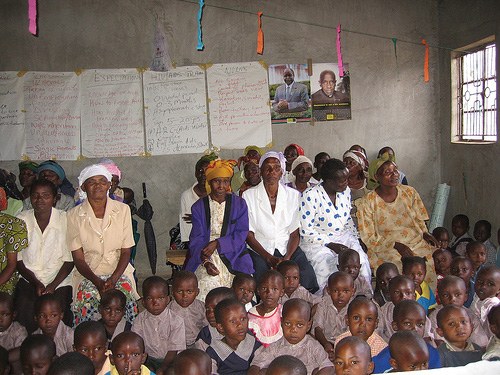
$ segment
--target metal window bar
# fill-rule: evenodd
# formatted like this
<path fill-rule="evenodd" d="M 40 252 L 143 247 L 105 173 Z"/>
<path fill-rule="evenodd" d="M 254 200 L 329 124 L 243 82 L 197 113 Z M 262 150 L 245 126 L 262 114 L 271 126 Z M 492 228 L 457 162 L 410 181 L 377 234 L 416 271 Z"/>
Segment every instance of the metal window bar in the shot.
<path fill-rule="evenodd" d="M 475 52 L 463 55 L 458 59 L 459 73 L 458 98 L 457 102 L 459 115 L 458 122 L 458 137 L 463 141 L 489 142 L 497 140 L 497 131 L 496 114 L 497 108 L 496 101 L 497 97 L 496 82 L 496 47 L 494 43 L 481 48 Z"/>

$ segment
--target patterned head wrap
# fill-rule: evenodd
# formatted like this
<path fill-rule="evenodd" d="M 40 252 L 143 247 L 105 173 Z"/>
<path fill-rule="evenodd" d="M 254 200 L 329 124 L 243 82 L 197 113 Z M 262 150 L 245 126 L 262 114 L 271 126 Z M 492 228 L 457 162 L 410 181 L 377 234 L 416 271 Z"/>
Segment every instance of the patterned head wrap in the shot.
<path fill-rule="evenodd" d="M 200 165 L 203 163 L 207 162 L 209 163 L 214 160 L 218 159 L 218 157 L 216 153 L 215 152 L 211 152 L 211 153 L 207 155 L 203 155 L 197 162 L 195 168 L 195 170 L 198 170 Z"/>
<path fill-rule="evenodd" d="M 252 150 L 256 150 L 261 157 L 264 153 L 264 151 L 263 149 L 259 147 L 254 145 L 249 145 L 251 146 L 247 146 L 244 151 L 244 153 L 246 156 L 248 152 Z"/>
<path fill-rule="evenodd" d="M 80 173 L 78 177 L 79 187 L 80 187 L 79 192 L 79 196 L 81 200 L 86 200 L 87 196 L 86 192 L 83 191 L 82 186 L 87 179 L 99 175 L 105 176 L 108 181 L 111 182 L 112 176 L 107 167 L 102 164 L 91 164 L 83 169 Z"/>
<path fill-rule="evenodd" d="M 0 187 L 0 211 L 6 210 L 8 206 L 8 202 L 6 194 L 4 189 Z"/>
<path fill-rule="evenodd" d="M 221 177 L 227 177 L 231 178 L 234 174 L 233 167 L 238 163 L 234 160 L 224 159 L 218 159 L 210 162 L 205 172 L 206 176 L 206 189 L 209 194 L 211 190 L 209 183 L 213 179 Z M 228 192 L 232 192 L 230 186 Z"/>
<path fill-rule="evenodd" d="M 50 160 L 41 163 L 37 169 L 37 174 L 39 174 L 43 171 L 46 170 L 50 170 L 56 173 L 61 180 L 64 180 L 66 176 L 64 170 L 59 164 L 54 161 Z"/>
<path fill-rule="evenodd" d="M 291 144 L 289 145 L 285 148 L 285 149 L 291 146 L 293 146 L 297 151 L 299 156 L 301 155 L 305 155 L 303 148 L 296 144 Z"/>
<path fill-rule="evenodd" d="M 286 159 L 283 153 L 281 152 L 270 151 L 266 153 L 260 158 L 259 164 L 259 168 L 262 168 L 262 166 L 264 162 L 267 158 L 275 158 L 279 160 L 283 173 L 285 173 L 286 169 Z"/>
<path fill-rule="evenodd" d="M 312 168 L 313 166 L 313 164 L 311 160 L 305 156 L 301 155 L 297 157 L 292 164 L 291 169 L 292 172 L 298 166 L 303 163 L 308 163 Z"/>
<path fill-rule="evenodd" d="M 384 153 L 378 158 L 373 161 L 370 165 L 368 171 L 369 176 L 367 184 L 368 189 L 372 190 L 379 186 L 379 184 L 377 180 L 375 178 L 376 173 L 377 175 L 378 170 L 385 162 L 390 161 L 396 164 L 395 161 L 395 156 L 388 153 Z"/>
<path fill-rule="evenodd" d="M 29 169 L 33 171 L 36 171 L 39 166 L 39 164 L 29 160 L 21 162 L 18 165 L 20 171 L 24 169 Z"/>
<path fill-rule="evenodd" d="M 119 182 L 121 179 L 121 172 L 119 168 L 113 163 L 99 163 L 104 166 L 105 166 L 112 175 L 114 175 L 118 176 Z"/>

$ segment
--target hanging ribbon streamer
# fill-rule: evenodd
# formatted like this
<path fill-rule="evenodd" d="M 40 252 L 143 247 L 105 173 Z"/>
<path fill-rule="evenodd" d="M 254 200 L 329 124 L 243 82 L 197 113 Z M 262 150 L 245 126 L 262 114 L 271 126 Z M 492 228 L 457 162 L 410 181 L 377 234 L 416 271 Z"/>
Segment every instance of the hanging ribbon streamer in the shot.
<path fill-rule="evenodd" d="M 262 24 L 261 17 L 263 13 L 264 12 L 258 12 L 259 22 L 259 26 L 257 42 L 258 43 L 257 48 L 257 52 L 258 54 L 262 54 L 263 53 L 264 43 L 264 35 L 262 29 Z"/>
<path fill-rule="evenodd" d="M 29 0 L 29 11 L 28 9 L 29 17 L 29 32 L 36 36 L 37 32 L 37 0 Z"/>
<path fill-rule="evenodd" d="M 338 60 L 339 76 L 342 77 L 344 76 L 343 63 L 341 49 L 340 35 L 341 29 L 341 25 L 340 22 L 337 28 L 337 50 Z"/>
<path fill-rule="evenodd" d="M 393 38 L 392 40 L 394 45 L 395 60 L 396 62 L 397 72 L 398 82 L 399 80 L 399 70 L 397 54 L 397 48 L 396 46 L 397 42 L 397 38 Z"/>
<path fill-rule="evenodd" d="M 429 45 L 427 44 L 425 39 L 423 39 L 421 43 L 425 45 L 426 49 L 425 55 L 424 72 L 425 78 L 425 82 L 428 82 L 429 80 Z"/>
<path fill-rule="evenodd" d="M 197 50 L 202 50 L 204 49 L 204 45 L 202 41 L 202 36 L 201 21 L 203 8 L 205 4 L 203 0 L 200 0 L 199 3 L 200 8 L 199 8 L 197 16 L 198 26 L 198 41 Z"/>

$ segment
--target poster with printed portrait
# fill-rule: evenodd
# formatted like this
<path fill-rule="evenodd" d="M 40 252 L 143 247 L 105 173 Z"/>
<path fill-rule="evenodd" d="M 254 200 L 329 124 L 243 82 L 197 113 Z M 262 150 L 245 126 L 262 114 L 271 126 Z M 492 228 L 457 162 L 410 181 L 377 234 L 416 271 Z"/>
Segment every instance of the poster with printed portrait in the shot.
<path fill-rule="evenodd" d="M 321 63 L 319 64 L 313 64 L 313 73 L 310 78 L 312 110 L 312 116 L 315 121 L 330 121 L 351 119 L 351 105 L 350 82 L 349 69 L 348 64 L 344 64 L 344 73 L 343 77 L 339 77 L 339 71 L 337 63 Z"/>
<path fill-rule="evenodd" d="M 310 83 L 307 65 L 303 64 L 277 64 L 275 65 L 270 65 L 268 70 L 269 74 L 269 85 L 271 105 L 271 115 L 272 123 L 281 123 L 286 122 L 293 123 L 310 121 L 311 115 L 310 90 Z"/>

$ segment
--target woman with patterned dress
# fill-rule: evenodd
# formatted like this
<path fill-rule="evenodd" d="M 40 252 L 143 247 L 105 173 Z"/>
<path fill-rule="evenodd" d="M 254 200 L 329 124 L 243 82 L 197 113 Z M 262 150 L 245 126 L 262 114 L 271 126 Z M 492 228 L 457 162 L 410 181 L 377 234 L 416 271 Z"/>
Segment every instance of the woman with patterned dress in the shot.
<path fill-rule="evenodd" d="M 19 278 L 18 272 L 16 271 L 17 261 L 17 254 L 22 250 L 26 248 L 28 244 L 27 235 L 27 231 L 25 223 L 19 219 L 4 213 L 0 213 L 0 292 L 5 292 L 9 294 L 13 294 Z"/>
<path fill-rule="evenodd" d="M 94 315 L 97 313 L 101 294 L 107 290 L 115 288 L 120 290 L 127 296 L 125 319 L 131 323 L 138 312 L 136 301 L 139 297 L 137 293 L 133 273 L 134 269 L 129 262 L 131 249 L 135 244 L 133 236 L 131 216 L 129 206 L 125 204 L 109 198 L 108 193 L 111 183 L 112 175 L 103 164 L 92 164 L 83 169 L 78 178 L 80 187 L 80 198 L 85 201 L 68 212 L 67 225 L 67 237 L 68 247 L 72 254 L 76 270 L 73 279 L 73 311 L 76 325 L 86 320 L 95 320 Z"/>
<path fill-rule="evenodd" d="M 301 242 L 300 246 L 306 255 L 315 272 L 320 290 L 324 287 L 329 276 L 337 270 L 337 263 L 338 253 L 344 249 L 349 248 L 358 252 L 360 256 L 361 267 L 360 276 L 365 278 L 369 285 L 371 285 L 371 273 L 368 258 L 361 246 L 358 233 L 350 215 L 351 205 L 351 197 L 348 182 L 349 172 L 344 163 L 337 159 L 330 159 L 322 166 L 321 175 L 323 182 L 308 189 L 302 194 L 299 207 Z"/>
<path fill-rule="evenodd" d="M 433 263 L 432 254 L 435 249 L 431 245 L 438 246 L 437 241 L 428 231 L 425 223 L 429 218 L 423 202 L 415 189 L 409 186 L 398 184 L 399 174 L 393 155 L 386 153 L 372 163 L 369 169 L 371 179 L 377 181 L 378 185 L 376 188 L 359 200 L 357 213 L 361 238 L 368 248 L 368 254 L 372 267 L 376 268 L 384 262 L 393 262 L 401 271 L 401 256 L 417 256 L 424 257 L 428 260 L 426 279 L 428 283 L 436 279 Z"/>

